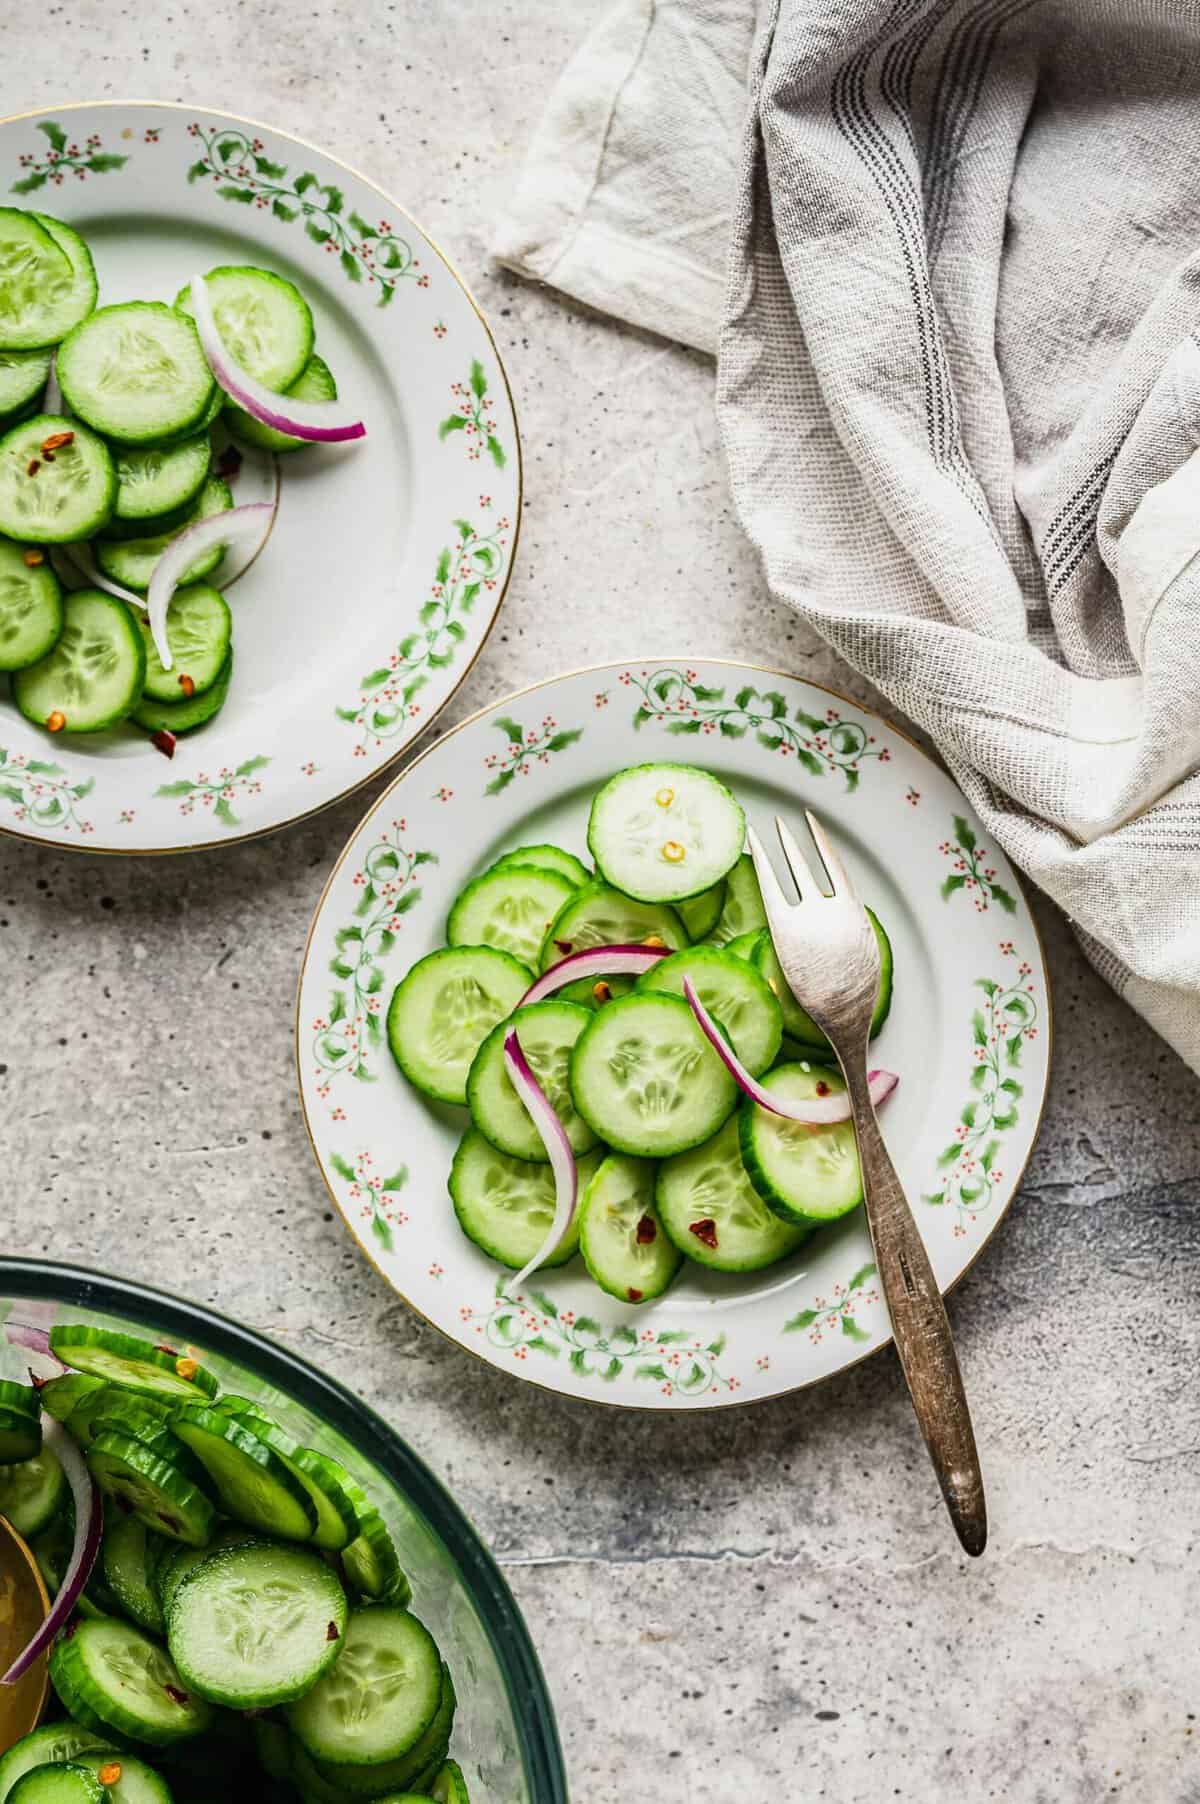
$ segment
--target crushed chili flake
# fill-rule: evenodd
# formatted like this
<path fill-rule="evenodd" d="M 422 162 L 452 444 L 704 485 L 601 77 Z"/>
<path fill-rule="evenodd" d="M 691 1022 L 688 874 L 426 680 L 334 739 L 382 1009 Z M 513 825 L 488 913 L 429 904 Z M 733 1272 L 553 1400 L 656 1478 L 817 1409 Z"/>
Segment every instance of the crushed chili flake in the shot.
<path fill-rule="evenodd" d="M 335 1621 L 330 1621 L 327 1628 L 326 1641 L 331 1642 L 337 1641 L 340 1637 L 340 1632 Z"/>
<path fill-rule="evenodd" d="M 27 464 L 26 474 L 31 477 L 36 475 L 40 467 L 39 459 L 34 458 Z"/>
<path fill-rule="evenodd" d="M 176 736 L 167 729 L 161 729 L 151 734 L 151 743 L 169 759 L 173 758 L 177 742 Z"/>
<path fill-rule="evenodd" d="M 568 940 L 559 939 L 555 939 L 553 943 L 557 949 L 561 951 L 564 955 L 569 954 L 573 948 L 573 942 Z"/>
<path fill-rule="evenodd" d="M 594 985 L 592 993 L 594 1001 L 598 1004 L 602 1005 L 612 999 L 612 993 L 611 986 L 605 981 L 601 980 Z"/>
<path fill-rule="evenodd" d="M 198 1362 L 192 1357 L 181 1357 L 176 1360 L 175 1370 L 180 1378 L 189 1381 L 195 1377 L 199 1369 Z"/>
<path fill-rule="evenodd" d="M 650 934 L 644 938 L 642 942 L 643 946 L 651 948 L 660 948 L 665 949 L 665 942 L 662 937 L 656 934 Z"/>
<path fill-rule="evenodd" d="M 655 1221 L 648 1215 L 644 1214 L 638 1221 L 636 1229 L 636 1242 L 640 1245 L 650 1244 L 655 1240 L 657 1231 Z"/>
<path fill-rule="evenodd" d="M 155 1350 L 159 1351 L 173 1358 L 177 1356 L 178 1350 L 174 1347 L 167 1343 L 164 1342 L 155 1344 Z"/>
<path fill-rule="evenodd" d="M 225 479 L 231 479 L 237 475 L 244 461 L 242 453 L 235 446 L 229 446 L 221 454 L 216 466 L 216 474 Z"/>
<path fill-rule="evenodd" d="M 62 731 L 66 725 L 66 715 L 60 710 L 54 710 L 48 715 L 45 723 L 48 730 L 52 733 Z"/>
<path fill-rule="evenodd" d="M 817 1097 L 829 1096 L 830 1092 L 830 1085 L 823 1079 L 817 1081 L 815 1087 Z"/>
<path fill-rule="evenodd" d="M 50 454 L 73 443 L 75 436 L 73 430 L 66 430 L 50 434 L 42 443 L 41 449 L 43 453 Z"/>
<path fill-rule="evenodd" d="M 689 1232 L 695 1236 L 701 1243 L 714 1250 L 718 1247 L 718 1240 L 715 1221 L 711 1218 L 703 1218 L 689 1225 Z"/>
<path fill-rule="evenodd" d="M 43 451 L 42 457 L 45 464 L 51 464 L 55 462 L 55 453 L 52 451 Z"/>
<path fill-rule="evenodd" d="M 189 1702 L 189 1694 L 174 1685 L 166 1684 L 164 1690 L 167 1696 L 174 1702 L 181 1706 L 186 1706 Z"/>
<path fill-rule="evenodd" d="M 122 1775 L 122 1767 L 118 1761 L 109 1761 L 98 1769 L 97 1776 L 101 1784 L 108 1786 L 116 1785 L 120 1780 Z"/>
<path fill-rule="evenodd" d="M 640 1302 L 643 1298 L 645 1292 L 630 1286 L 627 1291 L 627 1296 L 630 1301 L 635 1303 Z"/>
<path fill-rule="evenodd" d="M 195 685 L 194 680 L 188 673 L 181 673 L 178 678 L 179 685 L 185 697 L 190 699 L 195 694 Z"/>
<path fill-rule="evenodd" d="M 24 551 L 22 555 L 22 561 L 28 568 L 35 568 L 45 563 L 45 554 L 41 549 L 31 548 Z"/>

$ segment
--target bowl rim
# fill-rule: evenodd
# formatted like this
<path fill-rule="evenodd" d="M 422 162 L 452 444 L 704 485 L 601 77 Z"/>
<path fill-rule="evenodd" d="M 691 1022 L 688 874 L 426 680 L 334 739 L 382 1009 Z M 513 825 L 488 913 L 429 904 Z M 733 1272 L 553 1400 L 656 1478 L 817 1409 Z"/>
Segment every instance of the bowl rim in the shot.
<path fill-rule="evenodd" d="M 293 1352 L 205 1304 L 195 1303 L 137 1281 L 73 1264 L 0 1253 L 0 1300 L 16 1296 L 119 1311 L 123 1303 L 138 1311 L 151 1308 L 167 1332 L 208 1342 L 216 1352 L 249 1362 L 318 1415 L 347 1412 L 353 1417 L 360 1450 L 400 1481 L 411 1504 L 449 1552 L 474 1603 L 504 1679 L 533 1804 L 568 1804 L 566 1773 L 550 1692 L 524 1618 L 500 1569 L 478 1530 L 442 1483 L 384 1418 L 341 1383 Z"/>

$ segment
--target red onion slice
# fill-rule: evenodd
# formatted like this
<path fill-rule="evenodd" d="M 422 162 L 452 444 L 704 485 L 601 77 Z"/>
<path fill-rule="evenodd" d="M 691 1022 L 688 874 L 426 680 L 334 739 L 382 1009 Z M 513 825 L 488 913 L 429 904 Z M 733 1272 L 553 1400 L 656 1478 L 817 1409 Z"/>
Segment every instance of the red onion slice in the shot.
<path fill-rule="evenodd" d="M 808 1126 L 819 1127 L 835 1125 L 851 1118 L 849 1096 L 845 1091 L 811 1099 L 789 1099 L 776 1096 L 755 1079 L 741 1063 L 721 1031 L 700 1000 L 690 977 L 685 977 L 683 985 L 684 995 L 706 1037 L 744 1094 L 770 1112 Z M 872 1103 L 878 1108 L 892 1093 L 900 1082 L 898 1075 L 879 1069 L 867 1073 Z"/>
<path fill-rule="evenodd" d="M 174 593 L 190 567 L 201 554 L 214 546 L 253 541 L 256 548 L 265 540 L 276 511 L 275 502 L 261 502 L 240 506 L 195 522 L 171 541 L 154 566 L 146 600 L 139 604 L 147 609 L 149 626 L 160 662 L 167 671 L 173 667 L 173 660 L 166 632 L 167 613 Z"/>
<path fill-rule="evenodd" d="M 535 981 L 522 998 L 519 1006 L 524 1007 L 541 1000 L 570 982 L 591 976 L 622 975 L 640 976 L 662 958 L 670 955 L 672 948 L 630 944 L 594 947 L 568 954 Z"/>
<path fill-rule="evenodd" d="M 53 1369 L 52 1375 L 57 1376 L 66 1373 L 68 1367 L 52 1352 L 47 1331 L 33 1324 L 9 1319 L 5 1324 L 5 1337 L 9 1344 L 20 1347 L 46 1360 Z M 46 1381 L 31 1373 L 37 1383 Z"/>
<path fill-rule="evenodd" d="M 274 392 L 256 379 L 237 363 L 221 338 L 203 275 L 193 276 L 190 286 L 192 311 L 203 351 L 218 385 L 253 418 L 272 429 L 306 441 L 332 443 L 362 438 L 367 434 L 363 422 L 340 412 L 335 402 L 306 402 Z"/>
<path fill-rule="evenodd" d="M 578 1199 L 578 1175 L 573 1151 L 567 1134 L 553 1107 L 538 1082 L 520 1046 L 517 1030 L 510 1027 L 504 1038 L 504 1059 L 509 1078 L 531 1117 L 548 1155 L 556 1186 L 555 1214 L 549 1231 L 538 1251 L 505 1286 L 514 1297 L 524 1282 L 557 1247 L 572 1222 Z"/>
<path fill-rule="evenodd" d="M 80 1450 L 61 1424 L 52 1418 L 45 1418 L 43 1426 L 44 1443 L 62 1463 L 71 1491 L 75 1512 L 75 1537 L 71 1555 L 59 1590 L 45 1619 L 36 1633 L 0 1680 L 1 1685 L 12 1685 L 22 1677 L 51 1643 L 72 1612 L 91 1575 L 99 1550 L 103 1525 L 101 1494 L 93 1480 Z"/>
<path fill-rule="evenodd" d="M 109 579 L 99 568 L 88 545 L 83 542 L 72 542 L 51 548 L 51 560 L 59 574 L 63 575 L 60 560 L 69 564 L 77 575 L 84 577 L 90 586 L 102 589 L 109 594 L 145 612 L 147 608 L 147 598 Z"/>

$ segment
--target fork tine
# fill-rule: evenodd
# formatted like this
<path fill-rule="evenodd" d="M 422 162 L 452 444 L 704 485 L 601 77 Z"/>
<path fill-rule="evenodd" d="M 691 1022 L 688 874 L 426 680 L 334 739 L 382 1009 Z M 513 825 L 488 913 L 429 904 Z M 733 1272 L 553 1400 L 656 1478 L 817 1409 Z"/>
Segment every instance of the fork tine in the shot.
<path fill-rule="evenodd" d="M 801 900 L 807 895 L 811 900 L 821 893 L 820 886 L 816 881 L 806 860 L 789 828 L 780 816 L 776 816 L 775 824 L 783 852 Z"/>
<path fill-rule="evenodd" d="M 857 894 L 852 880 L 833 844 L 818 818 L 806 809 L 805 814 L 812 837 L 824 864 L 834 896 L 849 900 L 857 900 Z"/>
<path fill-rule="evenodd" d="M 775 941 L 786 925 L 786 918 L 791 906 L 783 892 L 772 864 L 754 828 L 747 826 L 747 839 L 772 937 Z"/>

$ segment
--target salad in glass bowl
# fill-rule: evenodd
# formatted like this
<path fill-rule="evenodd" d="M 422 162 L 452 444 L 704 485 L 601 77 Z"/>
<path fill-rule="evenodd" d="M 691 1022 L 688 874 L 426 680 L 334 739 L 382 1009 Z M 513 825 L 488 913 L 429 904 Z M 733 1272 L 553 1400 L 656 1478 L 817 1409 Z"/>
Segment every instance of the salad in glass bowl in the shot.
<path fill-rule="evenodd" d="M 124 1282 L 49 1263 L 0 1258 L 0 1513 L 35 1558 L 49 1601 L 43 1625 L 11 1652 L 4 1688 L 48 1667 L 50 1700 L 42 1720 L 0 1748 L 0 1804 L 210 1804 L 214 1800 L 438 1799 L 445 1804 L 566 1804 L 565 1780 L 546 1686 L 514 1602 L 477 1534 L 399 1437 L 351 1394 L 301 1361 L 209 1311 Z"/>

